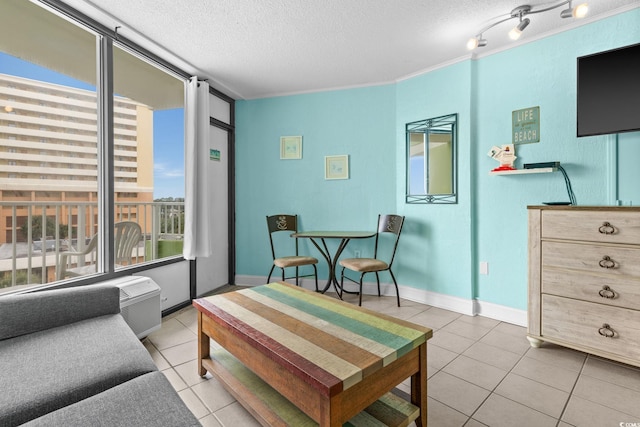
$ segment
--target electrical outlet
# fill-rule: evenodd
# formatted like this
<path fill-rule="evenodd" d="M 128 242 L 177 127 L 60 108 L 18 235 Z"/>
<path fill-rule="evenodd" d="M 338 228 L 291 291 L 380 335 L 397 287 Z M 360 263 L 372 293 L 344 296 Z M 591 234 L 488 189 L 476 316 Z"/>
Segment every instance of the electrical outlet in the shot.
<path fill-rule="evenodd" d="M 481 261 L 479 265 L 479 273 L 482 275 L 488 275 L 489 273 L 488 266 L 488 262 L 484 261 Z"/>
<path fill-rule="evenodd" d="M 355 258 L 360 258 L 361 252 L 359 250 L 355 250 L 354 253 Z"/>

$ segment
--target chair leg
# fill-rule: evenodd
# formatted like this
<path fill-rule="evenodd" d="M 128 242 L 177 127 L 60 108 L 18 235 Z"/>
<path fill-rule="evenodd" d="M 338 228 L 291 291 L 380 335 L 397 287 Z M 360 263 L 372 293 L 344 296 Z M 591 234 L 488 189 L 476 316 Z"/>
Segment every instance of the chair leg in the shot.
<path fill-rule="evenodd" d="M 363 278 L 365 274 L 366 273 L 362 273 L 360 278 L 359 287 L 359 306 L 363 305 L 362 304 L 363 283 Z"/>
<path fill-rule="evenodd" d="M 381 294 L 380 285 L 379 275 L 377 271 L 375 272 L 377 283 L 378 295 L 380 298 Z"/>
<path fill-rule="evenodd" d="M 285 268 L 281 268 L 282 272 L 282 280 L 284 283 L 285 279 Z"/>
<path fill-rule="evenodd" d="M 299 267 L 296 266 L 295 269 L 295 282 L 296 286 L 299 286 Z"/>
<path fill-rule="evenodd" d="M 312 264 L 314 269 L 315 283 L 316 292 L 320 291 L 319 290 L 318 285 L 318 281 L 317 268 L 315 264 Z"/>
<path fill-rule="evenodd" d="M 271 278 L 271 276 L 274 270 L 275 266 L 276 265 L 272 265 L 272 266 L 268 275 L 267 283 L 269 283 Z"/>
<path fill-rule="evenodd" d="M 398 288 L 397 282 L 393 273 L 390 269 L 389 271 L 395 286 L 397 298 L 397 306 L 400 307 L 399 289 Z"/>
<path fill-rule="evenodd" d="M 340 291 L 339 295 L 342 300 L 343 291 L 344 287 L 344 275 L 345 267 L 343 267 L 341 271 L 340 289 Z"/>

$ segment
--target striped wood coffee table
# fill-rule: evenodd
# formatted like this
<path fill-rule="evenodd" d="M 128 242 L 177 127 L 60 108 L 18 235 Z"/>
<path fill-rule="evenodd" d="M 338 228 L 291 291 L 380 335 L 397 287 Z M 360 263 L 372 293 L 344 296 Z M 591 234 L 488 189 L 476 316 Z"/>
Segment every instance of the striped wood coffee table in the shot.
<path fill-rule="evenodd" d="M 417 426 L 427 426 L 426 342 L 432 335 L 431 329 L 382 314 L 281 282 L 277 282 L 195 300 L 193 304 L 198 310 L 198 359 L 200 376 L 209 371 L 216 376 L 216 364 L 210 359 L 210 338 L 216 341 L 247 367 L 321 426 L 341 426 L 407 378 L 411 377 L 411 402 L 420 408 L 420 415 L 416 421 Z M 245 406 L 252 398 L 239 399 Z"/>

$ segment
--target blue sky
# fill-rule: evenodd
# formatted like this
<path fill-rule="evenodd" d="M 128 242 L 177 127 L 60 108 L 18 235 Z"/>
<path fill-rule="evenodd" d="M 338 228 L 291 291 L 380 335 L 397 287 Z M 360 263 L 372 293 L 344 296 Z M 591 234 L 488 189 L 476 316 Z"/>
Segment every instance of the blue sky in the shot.
<path fill-rule="evenodd" d="M 154 199 L 168 197 L 184 197 L 184 128 L 183 109 L 174 109 L 154 112 Z M 95 86 L 89 84 L 0 52 L 0 73 L 18 76 L 27 78 L 86 90 L 95 91 Z"/>

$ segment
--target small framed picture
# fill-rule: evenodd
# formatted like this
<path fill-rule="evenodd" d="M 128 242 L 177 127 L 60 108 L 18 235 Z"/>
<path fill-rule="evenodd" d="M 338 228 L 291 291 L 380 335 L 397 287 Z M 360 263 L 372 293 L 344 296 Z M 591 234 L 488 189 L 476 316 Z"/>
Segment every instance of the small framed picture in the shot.
<path fill-rule="evenodd" d="M 282 136 L 280 139 L 280 159 L 302 159 L 302 136 Z"/>
<path fill-rule="evenodd" d="M 349 155 L 337 155 L 335 156 L 325 156 L 325 180 L 345 179 L 349 179 Z"/>

